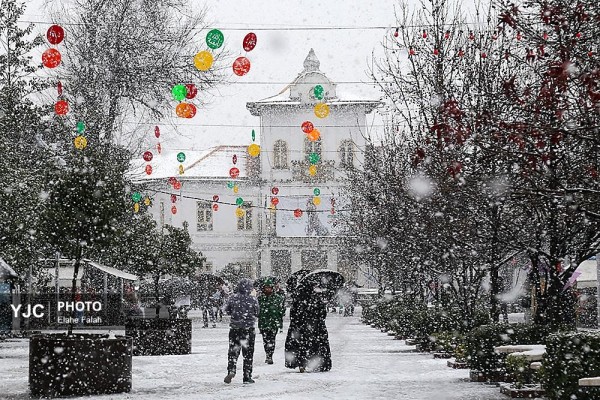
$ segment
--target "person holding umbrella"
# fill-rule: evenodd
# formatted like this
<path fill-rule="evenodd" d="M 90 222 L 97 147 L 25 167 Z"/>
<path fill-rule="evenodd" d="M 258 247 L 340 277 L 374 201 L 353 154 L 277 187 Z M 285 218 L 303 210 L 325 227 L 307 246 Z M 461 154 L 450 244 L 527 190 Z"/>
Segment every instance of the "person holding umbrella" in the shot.
<path fill-rule="evenodd" d="M 283 316 L 286 310 L 283 308 L 284 298 L 280 294 L 275 292 L 274 287 L 274 280 L 268 277 L 262 281 L 262 289 L 258 298 L 259 306 L 258 326 L 263 338 L 263 343 L 266 356 L 265 364 L 273 364 L 273 355 L 275 348 L 276 336 L 278 332 L 283 326 Z"/>
<path fill-rule="evenodd" d="M 290 312 L 290 322 L 285 345 L 285 366 L 292 369 L 298 367 L 300 372 L 305 372 L 307 368 L 314 372 L 321 372 L 328 371 L 332 368 L 331 355 L 328 337 L 328 333 L 325 321 L 327 314 L 327 305 L 344 283 L 343 277 L 338 272 L 327 270 L 319 270 L 311 272 L 305 272 L 288 281 L 288 291 L 291 295 L 293 300 Z"/>

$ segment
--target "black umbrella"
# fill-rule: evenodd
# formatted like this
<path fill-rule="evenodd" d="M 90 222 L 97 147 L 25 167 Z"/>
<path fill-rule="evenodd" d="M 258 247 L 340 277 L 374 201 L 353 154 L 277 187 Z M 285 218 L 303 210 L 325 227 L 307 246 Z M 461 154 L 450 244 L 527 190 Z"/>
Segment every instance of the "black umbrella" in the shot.
<path fill-rule="evenodd" d="M 337 292 L 344 284 L 344 278 L 340 273 L 330 270 L 322 269 L 310 272 L 300 279 L 297 285 L 298 291 L 300 291 L 308 294 L 319 293 L 328 298 L 331 299 L 335 296 Z"/>
<path fill-rule="evenodd" d="M 310 273 L 310 271 L 308 270 L 300 270 L 295 272 L 290 275 L 286 282 L 286 287 L 288 292 L 292 292 L 296 289 L 298 284 L 300 280 Z"/>

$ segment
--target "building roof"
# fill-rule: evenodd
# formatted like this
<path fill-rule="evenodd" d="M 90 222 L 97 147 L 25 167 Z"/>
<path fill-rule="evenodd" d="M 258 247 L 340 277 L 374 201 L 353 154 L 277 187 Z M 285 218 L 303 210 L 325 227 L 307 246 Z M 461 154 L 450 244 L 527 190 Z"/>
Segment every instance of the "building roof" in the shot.
<path fill-rule="evenodd" d="M 328 78 L 324 73 L 319 70 L 320 63 L 312 47 L 303 63 L 304 68 L 292 82 L 286 86 L 278 94 L 253 102 L 248 102 L 246 106 L 253 116 L 260 116 L 263 106 L 291 106 L 295 107 L 304 106 L 311 106 L 320 101 L 324 101 L 330 106 L 347 106 L 364 105 L 366 109 L 366 113 L 370 113 L 374 109 L 381 103 L 379 100 L 361 99 L 355 98 L 350 95 L 345 98 L 339 98 L 337 85 Z M 324 96 L 322 100 L 315 98 L 312 92 L 313 89 L 318 83 L 324 87 Z"/>
<path fill-rule="evenodd" d="M 18 276 L 16 272 L 1 258 L 0 259 L 0 280 L 6 280 L 11 279 L 18 278 Z"/>
<path fill-rule="evenodd" d="M 185 151 L 186 158 L 184 163 L 177 162 L 177 157 L 178 151 L 164 151 L 160 154 L 155 155 L 151 162 L 148 163 L 144 161 L 140 157 L 132 162 L 132 169 L 130 173 L 134 180 L 141 181 L 164 179 L 171 177 L 176 177 L 182 179 L 230 179 L 229 170 L 234 166 L 238 168 L 240 172 L 238 179 L 247 177 L 247 146 L 237 146 L 221 145 L 202 151 Z M 151 164 L 153 168 L 152 174 L 148 175 L 145 172 L 145 164 Z M 179 166 L 181 163 L 184 167 L 184 175 L 179 175 Z M 234 154 L 237 158 L 235 166 L 233 163 L 233 158 Z"/>

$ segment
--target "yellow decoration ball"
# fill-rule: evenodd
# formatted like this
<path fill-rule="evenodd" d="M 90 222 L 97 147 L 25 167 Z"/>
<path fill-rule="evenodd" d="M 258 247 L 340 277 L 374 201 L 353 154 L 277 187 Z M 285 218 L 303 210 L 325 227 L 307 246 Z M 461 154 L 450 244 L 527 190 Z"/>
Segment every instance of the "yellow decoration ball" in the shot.
<path fill-rule="evenodd" d="M 326 118 L 329 114 L 330 110 L 328 105 L 324 103 L 319 103 L 315 105 L 314 110 L 314 114 L 319 118 Z"/>
<path fill-rule="evenodd" d="M 317 206 L 321 204 L 321 198 L 317 196 L 313 197 L 313 203 L 316 207 Z"/>
<path fill-rule="evenodd" d="M 184 174 L 184 169 L 183 165 L 179 165 L 179 173 L 180 175 Z"/>
<path fill-rule="evenodd" d="M 134 206 L 134 211 L 135 213 L 139 212 L 140 207 L 139 203 L 135 203 Z"/>
<path fill-rule="evenodd" d="M 315 165 L 311 165 L 308 170 L 308 171 L 311 176 L 315 176 L 317 172 L 317 167 Z"/>
<path fill-rule="evenodd" d="M 83 136 L 77 136 L 74 140 L 74 145 L 77 149 L 84 150 L 87 145 L 87 139 Z"/>
<path fill-rule="evenodd" d="M 144 200 L 144 204 L 147 206 L 150 206 L 151 202 L 150 198 L 148 197 L 147 196 Z"/>
<path fill-rule="evenodd" d="M 233 191 L 236 195 L 239 191 L 239 187 L 236 185 L 234 185 L 233 190 Z"/>
<path fill-rule="evenodd" d="M 242 208 L 238 207 L 235 212 L 236 216 L 239 218 L 243 217 L 245 215 L 245 211 Z"/>
<path fill-rule="evenodd" d="M 212 54 L 208 51 L 199 51 L 194 57 L 194 64 L 198 70 L 202 71 L 206 71 L 210 69 L 213 63 L 214 58 Z"/>
<path fill-rule="evenodd" d="M 253 157 L 257 157 L 260 153 L 260 146 L 254 143 L 250 145 L 249 145 L 247 150 L 249 155 Z"/>

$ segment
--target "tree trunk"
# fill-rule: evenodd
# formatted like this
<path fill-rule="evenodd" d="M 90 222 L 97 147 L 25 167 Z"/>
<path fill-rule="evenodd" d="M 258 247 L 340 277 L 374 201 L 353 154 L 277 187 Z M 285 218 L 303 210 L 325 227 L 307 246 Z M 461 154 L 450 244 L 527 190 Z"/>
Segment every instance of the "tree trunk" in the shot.
<path fill-rule="evenodd" d="M 161 307 L 159 301 L 159 284 L 160 274 L 157 273 L 154 278 L 154 289 L 156 313 L 156 317 L 158 320 L 159 316 L 160 309 Z"/>

